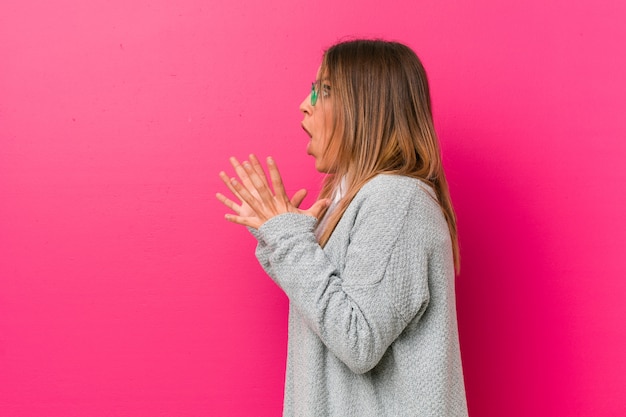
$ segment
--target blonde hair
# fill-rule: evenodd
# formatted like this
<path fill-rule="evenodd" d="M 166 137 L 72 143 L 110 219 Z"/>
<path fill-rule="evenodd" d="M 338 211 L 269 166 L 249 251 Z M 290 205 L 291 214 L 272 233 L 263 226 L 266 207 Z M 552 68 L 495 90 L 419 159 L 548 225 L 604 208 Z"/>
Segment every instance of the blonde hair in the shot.
<path fill-rule="evenodd" d="M 325 152 L 333 157 L 332 174 L 326 177 L 319 198 L 329 198 L 343 178 L 346 185 L 344 196 L 323 224 L 323 230 L 318 231 L 320 245 L 325 245 L 349 204 L 363 185 L 378 174 L 394 174 L 418 178 L 432 187 L 448 225 L 453 251 L 455 268 L 458 274 L 460 264 L 456 220 L 442 163 L 440 149 L 433 122 L 429 89 L 426 73 L 416 54 L 408 47 L 400 43 L 377 40 L 354 40 L 339 43 L 329 48 L 324 54 L 320 72 L 331 86 L 330 99 L 333 105 L 333 133 Z"/>

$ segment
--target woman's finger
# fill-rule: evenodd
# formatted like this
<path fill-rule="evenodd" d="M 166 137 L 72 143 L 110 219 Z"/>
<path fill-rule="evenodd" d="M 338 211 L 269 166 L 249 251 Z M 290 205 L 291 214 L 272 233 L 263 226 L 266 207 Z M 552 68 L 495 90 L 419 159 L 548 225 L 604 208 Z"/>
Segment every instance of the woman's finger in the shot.
<path fill-rule="evenodd" d="M 241 198 L 243 203 L 244 201 L 255 212 L 258 217 L 263 218 L 267 218 L 264 214 L 263 206 L 263 202 L 258 199 L 240 182 L 235 179 L 236 178 L 231 178 L 230 181 L 231 184 Z"/>
<path fill-rule="evenodd" d="M 323 199 L 316 201 L 308 210 L 302 211 L 306 214 L 308 214 L 315 217 L 319 220 L 323 215 L 330 204 L 331 200 L 329 199 Z"/>
<path fill-rule="evenodd" d="M 267 159 L 268 169 L 272 183 L 273 188 L 275 196 L 286 205 L 290 202 L 286 194 L 280 174 L 277 166 L 273 158 L 269 157 Z"/>
<path fill-rule="evenodd" d="M 269 208 L 273 211 L 275 207 L 275 202 L 274 197 L 271 190 L 267 184 L 266 180 L 261 178 L 249 162 L 245 162 L 243 166 L 246 171 L 254 189 L 258 194 L 261 200 L 265 206 Z"/>
<path fill-rule="evenodd" d="M 252 166 L 257 174 L 264 182 L 267 187 L 269 187 L 269 184 L 264 170 L 258 159 L 254 154 L 250 154 L 249 156 L 250 162 Z"/>
<path fill-rule="evenodd" d="M 239 161 L 235 157 L 231 157 L 230 162 L 234 169 L 237 175 L 240 179 L 244 186 L 250 191 L 254 190 L 254 186 L 250 178 L 248 173 Z M 246 164 L 244 161 L 244 165 Z"/>
<path fill-rule="evenodd" d="M 241 201 L 242 201 L 241 197 L 239 195 L 232 185 L 230 179 L 224 171 L 220 171 L 219 176 L 220 178 L 231 192 L 234 195 Z"/>
<path fill-rule="evenodd" d="M 216 198 L 223 204 L 232 210 L 239 215 L 241 210 L 241 206 L 237 204 L 233 201 L 229 199 L 221 193 L 216 193 Z"/>
<path fill-rule="evenodd" d="M 259 192 L 264 188 L 270 189 L 265 185 L 264 174 L 263 175 L 263 181 L 258 181 L 259 177 L 255 170 L 250 168 L 250 163 L 246 161 L 240 163 L 235 157 L 231 157 L 230 160 L 231 164 L 234 168 L 243 185 L 250 193 L 253 197 L 260 201 L 263 201 Z"/>
<path fill-rule="evenodd" d="M 301 189 L 296 192 L 291 199 L 291 203 L 294 207 L 298 208 L 306 196 L 307 194 L 307 190 L 305 189 Z"/>
<path fill-rule="evenodd" d="M 263 222 L 260 222 L 258 218 L 256 218 L 244 217 L 230 214 L 226 214 L 225 219 L 231 222 L 242 225 L 258 229 L 262 223 Z"/>
<path fill-rule="evenodd" d="M 268 185 L 261 167 L 259 166 L 261 172 L 260 176 L 252 166 L 250 162 L 245 161 L 241 164 L 236 158 L 231 157 L 230 161 L 244 186 L 250 193 L 253 197 L 269 207 L 273 207 L 273 197 L 270 189 Z"/>

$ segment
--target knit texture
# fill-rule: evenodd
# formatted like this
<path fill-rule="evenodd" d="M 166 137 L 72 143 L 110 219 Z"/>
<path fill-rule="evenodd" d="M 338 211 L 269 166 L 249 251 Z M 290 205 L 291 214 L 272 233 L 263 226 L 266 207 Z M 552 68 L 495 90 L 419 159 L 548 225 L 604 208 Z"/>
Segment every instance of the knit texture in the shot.
<path fill-rule="evenodd" d="M 256 256 L 265 270 L 287 295 L 290 301 L 288 354 L 283 416 L 339 416 L 372 417 L 391 416 L 450 417 L 467 416 L 456 316 L 453 257 L 447 224 L 430 188 L 419 180 L 393 175 L 379 175 L 364 185 L 346 210 L 323 250 L 317 242 L 314 233 L 316 218 L 290 213 L 273 217 L 253 233 L 258 241 Z"/>

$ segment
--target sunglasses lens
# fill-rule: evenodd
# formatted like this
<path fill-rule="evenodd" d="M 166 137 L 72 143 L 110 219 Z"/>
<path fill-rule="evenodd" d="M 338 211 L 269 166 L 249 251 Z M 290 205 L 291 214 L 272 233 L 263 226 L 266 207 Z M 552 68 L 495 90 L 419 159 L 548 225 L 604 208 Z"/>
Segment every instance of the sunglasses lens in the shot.
<path fill-rule="evenodd" d="M 315 83 L 312 84 L 311 93 L 311 105 L 314 106 L 316 105 L 317 100 L 318 96 L 317 92 L 316 85 Z"/>

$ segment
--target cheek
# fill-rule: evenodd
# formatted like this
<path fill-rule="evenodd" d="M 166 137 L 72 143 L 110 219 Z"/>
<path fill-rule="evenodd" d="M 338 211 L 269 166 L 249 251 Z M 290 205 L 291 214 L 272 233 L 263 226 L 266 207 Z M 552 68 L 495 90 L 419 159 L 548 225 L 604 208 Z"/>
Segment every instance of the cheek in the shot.
<path fill-rule="evenodd" d="M 332 106 L 329 103 L 324 110 L 324 132 L 328 141 L 332 136 L 336 136 L 338 132 L 339 124 L 336 120 L 332 110 Z"/>

